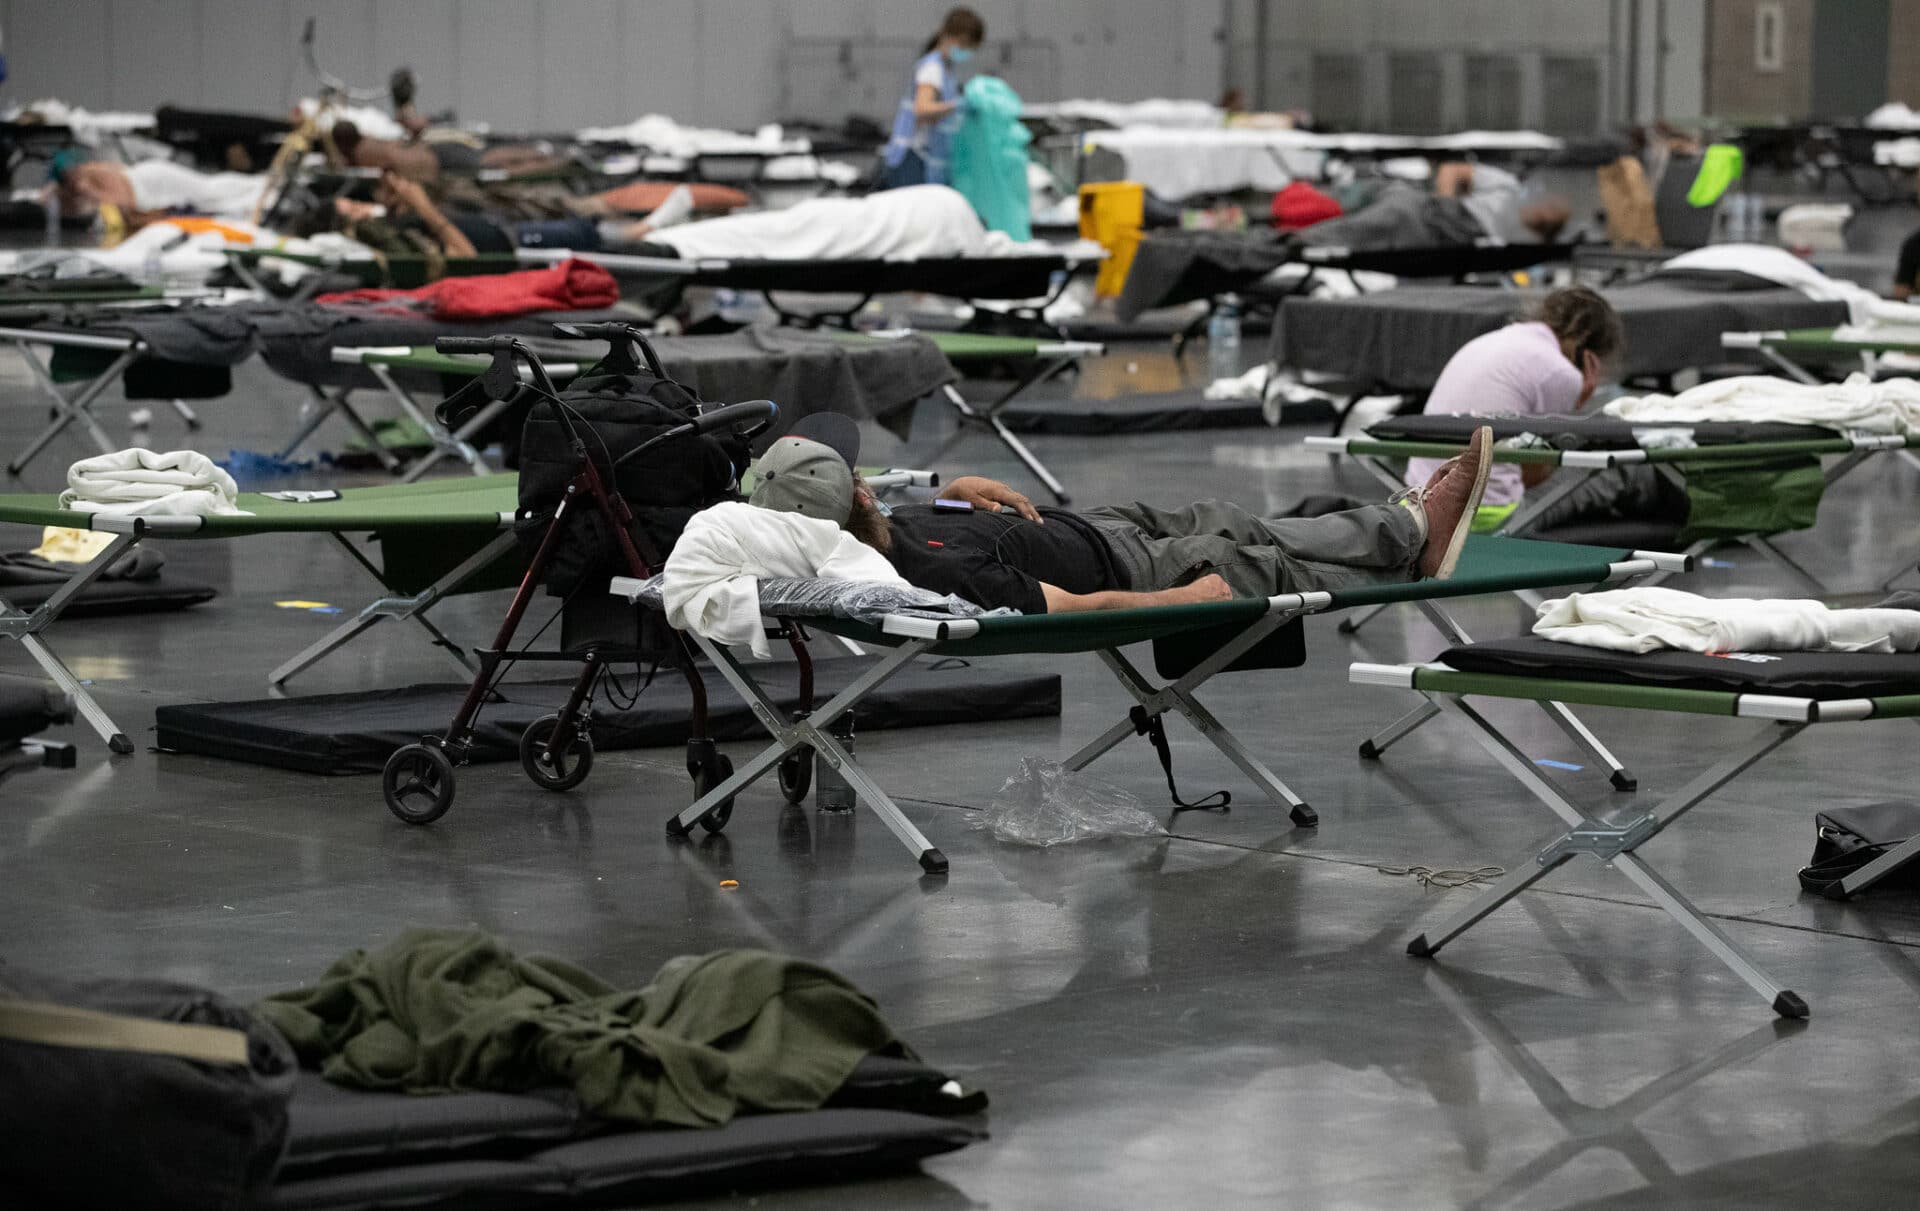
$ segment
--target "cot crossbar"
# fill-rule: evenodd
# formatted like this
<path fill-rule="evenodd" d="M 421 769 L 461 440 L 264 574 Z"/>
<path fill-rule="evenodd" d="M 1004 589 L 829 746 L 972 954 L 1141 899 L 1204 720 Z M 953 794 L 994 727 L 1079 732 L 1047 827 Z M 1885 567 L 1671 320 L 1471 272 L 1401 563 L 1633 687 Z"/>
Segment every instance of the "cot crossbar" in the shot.
<path fill-rule="evenodd" d="M 1814 723 L 1920 716 L 1920 694 L 1858 699 L 1813 699 L 1737 692 L 1459 672 L 1436 665 L 1385 665 L 1357 663 L 1350 667 L 1351 682 L 1414 689 L 1435 711 L 1462 723 L 1491 757 L 1568 828 L 1470 903 L 1409 942 L 1408 953 L 1427 958 L 1553 870 L 1579 855 L 1590 855 L 1624 875 L 1782 1017 L 1803 1018 L 1809 1014 L 1805 1000 L 1767 974 L 1713 921 L 1638 854 L 1641 846 Z M 1762 720 L 1768 725 L 1651 810 L 1610 820 L 1595 819 L 1569 802 L 1532 759 L 1466 699 L 1470 696 L 1539 701 L 1550 699 L 1626 708 L 1716 715 Z M 1920 842 L 1908 841 L 1843 881 L 1834 894 L 1845 896 L 1865 888 L 1920 855 Z"/>

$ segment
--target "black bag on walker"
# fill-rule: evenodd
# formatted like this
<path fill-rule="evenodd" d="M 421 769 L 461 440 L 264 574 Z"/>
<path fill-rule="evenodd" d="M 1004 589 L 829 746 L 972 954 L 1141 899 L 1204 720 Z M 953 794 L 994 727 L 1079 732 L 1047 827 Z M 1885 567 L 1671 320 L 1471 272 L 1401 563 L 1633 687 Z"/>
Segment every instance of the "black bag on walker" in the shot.
<path fill-rule="evenodd" d="M 1823 811 L 1816 814 L 1817 840 L 1810 862 L 1797 873 L 1801 885 L 1807 892 L 1820 893 L 1920 832 L 1920 804 L 1903 800 Z M 1873 885 L 1877 887 L 1910 890 L 1920 886 L 1920 861 L 1905 865 Z"/>
<path fill-rule="evenodd" d="M 621 458 L 661 432 L 687 422 L 700 411 L 701 401 L 682 384 L 646 372 L 614 373 L 595 368 L 558 394 L 562 403 L 534 399 L 526 416 L 520 446 L 519 510 L 514 527 L 529 556 L 545 537 L 554 512 L 579 468 L 569 428 L 559 413 L 563 405 L 608 488 L 622 496 L 636 515 L 634 542 L 642 558 L 656 564 L 666 556 L 693 513 L 734 496 L 738 473 L 749 464 L 748 440 L 729 433 L 692 434 L 670 440 L 621 463 Z M 548 568 L 547 589 L 554 596 L 600 592 L 610 576 L 627 573 L 617 542 L 597 509 L 582 507 L 572 511 Z"/>

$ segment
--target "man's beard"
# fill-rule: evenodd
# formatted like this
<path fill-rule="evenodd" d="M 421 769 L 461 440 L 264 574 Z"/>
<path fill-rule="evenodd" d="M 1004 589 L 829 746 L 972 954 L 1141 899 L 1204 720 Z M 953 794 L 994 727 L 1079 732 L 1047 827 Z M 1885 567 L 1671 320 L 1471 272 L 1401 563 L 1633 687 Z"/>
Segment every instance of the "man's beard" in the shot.
<path fill-rule="evenodd" d="M 866 496 L 857 496 L 852 510 L 845 527 L 855 538 L 884 555 L 891 551 L 891 522 Z"/>

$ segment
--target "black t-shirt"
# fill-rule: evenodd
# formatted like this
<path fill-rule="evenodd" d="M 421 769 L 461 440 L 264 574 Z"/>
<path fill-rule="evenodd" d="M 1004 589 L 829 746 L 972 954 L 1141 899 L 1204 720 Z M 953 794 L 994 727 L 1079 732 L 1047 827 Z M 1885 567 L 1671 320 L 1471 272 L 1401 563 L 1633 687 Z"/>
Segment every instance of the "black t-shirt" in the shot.
<path fill-rule="evenodd" d="M 1077 594 L 1127 588 L 1105 540 L 1087 521 L 1066 510 L 1040 509 L 1046 524 L 1038 525 L 1010 512 L 950 511 L 922 504 L 894 508 L 889 561 L 912 585 L 958 596 L 986 608 L 1010 607 L 1032 615 L 1047 612 L 1041 582 Z"/>
<path fill-rule="evenodd" d="M 1903 242 L 1900 248 L 1894 280 L 1896 285 L 1904 285 L 1915 291 L 1920 293 L 1920 231 L 1916 231 Z"/>

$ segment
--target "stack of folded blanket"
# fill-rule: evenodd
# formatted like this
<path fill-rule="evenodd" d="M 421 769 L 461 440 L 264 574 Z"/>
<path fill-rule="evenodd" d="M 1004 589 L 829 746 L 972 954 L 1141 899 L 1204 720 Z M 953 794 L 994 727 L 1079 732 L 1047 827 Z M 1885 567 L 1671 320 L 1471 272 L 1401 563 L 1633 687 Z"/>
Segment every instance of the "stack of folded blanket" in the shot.
<path fill-rule="evenodd" d="M 75 512 L 112 515 L 173 516 L 248 515 L 236 506 L 237 486 L 233 478 L 204 455 L 194 451 L 153 452 L 140 447 L 79 460 L 68 469 L 68 488 L 58 498 L 61 507 Z"/>
<path fill-rule="evenodd" d="M 1901 378 L 1878 381 L 1857 373 L 1841 383 L 1804 384 L 1769 376 L 1742 376 L 1709 381 L 1673 396 L 1655 395 L 1619 398 L 1605 405 L 1605 414 L 1638 424 L 1677 425 L 1711 422 L 1764 422 L 1813 425 L 1842 431 L 1909 436 L 1920 434 L 1920 381 Z"/>
<path fill-rule="evenodd" d="M 1577 594 L 1541 603 L 1533 632 L 1549 640 L 1607 650 L 1638 653 L 1669 650 L 1714 654 L 1735 652 L 1816 651 L 1887 653 L 1920 650 L 1920 608 L 1832 609 L 1817 601 L 1798 599 L 1713 599 L 1656 586 Z"/>

